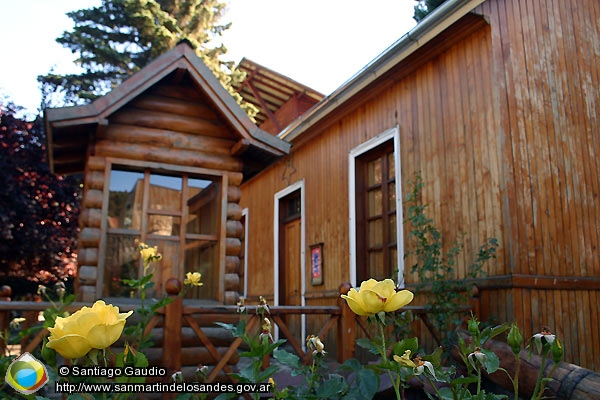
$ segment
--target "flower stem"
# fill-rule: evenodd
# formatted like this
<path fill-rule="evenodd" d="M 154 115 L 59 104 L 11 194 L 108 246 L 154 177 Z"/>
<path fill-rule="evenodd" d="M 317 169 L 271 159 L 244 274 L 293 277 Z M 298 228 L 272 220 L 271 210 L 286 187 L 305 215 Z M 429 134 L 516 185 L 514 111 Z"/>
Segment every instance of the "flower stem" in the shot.
<path fill-rule="evenodd" d="M 481 369 L 479 365 L 478 364 L 476 368 L 477 376 L 477 394 L 478 396 L 481 391 Z"/>
<path fill-rule="evenodd" d="M 384 323 L 379 322 L 380 333 L 381 337 L 381 352 L 382 358 L 386 366 L 387 371 L 390 379 L 390 382 L 394 388 L 395 393 L 398 400 L 402 399 L 400 391 L 400 383 L 398 379 L 394 379 L 391 369 L 389 368 L 385 338 Z"/>
<path fill-rule="evenodd" d="M 519 354 L 516 354 L 516 370 L 515 375 L 513 381 L 514 396 L 514 400 L 518 400 L 519 398 L 519 376 L 521 360 Z"/>
<path fill-rule="evenodd" d="M 424 375 L 427 380 L 429 384 L 432 388 L 439 399 L 443 399 L 443 397 L 441 393 L 439 391 L 437 387 L 431 379 L 427 374 L 421 374 Z M 420 376 L 419 377 L 420 379 Z"/>
<path fill-rule="evenodd" d="M 547 353 L 545 350 L 542 356 L 541 361 L 540 368 L 533 395 L 532 395 L 531 399 L 537 399 L 541 397 L 540 388 L 544 386 L 541 385 L 543 379 L 543 375 L 545 367 Z"/>

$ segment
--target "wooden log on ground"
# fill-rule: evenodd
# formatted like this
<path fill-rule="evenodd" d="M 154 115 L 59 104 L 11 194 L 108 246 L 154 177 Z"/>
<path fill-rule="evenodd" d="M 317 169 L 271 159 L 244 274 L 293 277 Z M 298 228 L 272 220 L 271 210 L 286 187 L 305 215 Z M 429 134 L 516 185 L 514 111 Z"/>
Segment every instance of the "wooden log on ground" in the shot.
<path fill-rule="evenodd" d="M 534 354 L 530 355 L 528 350 L 523 349 L 520 353 L 521 364 L 519 375 L 519 390 L 520 396 L 530 398 L 534 390 L 540 368 L 544 369 L 544 377 L 551 379 L 547 383 L 543 396 L 559 400 L 593 400 L 600 399 L 600 374 L 596 372 L 565 362 L 560 362 L 552 372 L 554 362 L 550 358 L 543 366 L 541 356 Z M 506 343 L 490 339 L 483 347 L 494 352 L 500 360 L 500 367 L 506 369 L 511 376 L 515 376 L 516 368 L 516 358 L 510 347 Z M 510 391 L 513 387 L 511 382 L 504 372 L 499 371 L 487 376 L 490 381 Z M 468 333 L 461 331 L 461 336 L 467 341 L 471 339 Z M 454 352 L 453 356 L 460 361 L 458 354 Z"/>

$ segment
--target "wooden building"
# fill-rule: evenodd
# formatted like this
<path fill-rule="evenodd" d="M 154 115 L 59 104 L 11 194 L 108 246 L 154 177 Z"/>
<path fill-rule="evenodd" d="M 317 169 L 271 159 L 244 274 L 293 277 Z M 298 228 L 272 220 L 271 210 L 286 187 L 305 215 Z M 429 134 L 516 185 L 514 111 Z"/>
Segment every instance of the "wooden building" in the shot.
<path fill-rule="evenodd" d="M 399 270 L 397 278 L 409 288 L 417 282 L 404 260 L 407 231 L 403 201 L 417 172 L 423 179 L 422 201 L 448 241 L 459 240 L 464 247 L 457 267 L 461 278 L 477 249 L 488 238 L 498 238 L 500 245 L 496 259 L 486 264 L 487 277 L 479 281 L 482 320 L 517 321 L 527 337 L 547 327 L 564 339 L 566 361 L 600 371 L 600 265 L 598 255 L 600 240 L 600 138 L 600 3 L 595 0 L 570 1 L 516 0 L 449 0 L 347 82 L 278 134 L 292 146 L 291 153 L 240 185 L 245 228 L 244 291 L 248 297 L 271 296 L 275 305 L 335 305 L 341 281 L 356 285 L 368 277 L 387 278 Z M 297 326 L 309 335 L 314 326 L 298 319 Z"/>
<path fill-rule="evenodd" d="M 253 104 L 259 111 L 254 119 L 259 128 L 271 134 L 277 134 L 295 119 L 323 99 L 324 95 L 308 87 L 259 64 L 245 58 L 240 61 L 238 68 L 246 74 L 246 78 L 242 82 L 236 83 L 234 87 L 247 102 Z"/>
<path fill-rule="evenodd" d="M 141 242 L 158 247 L 163 256 L 154 272 L 156 294 L 163 295 L 165 281 L 173 276 L 182 280 L 186 272 L 201 271 L 205 285 L 201 289 L 186 292 L 188 296 L 234 305 L 238 298 L 242 226 L 241 222 L 240 185 L 267 165 L 288 152 L 288 143 L 257 128 L 185 41 L 158 58 L 108 94 L 87 105 L 45 110 L 51 169 L 57 174 L 84 173 L 84 181 L 78 255 L 78 291 L 82 301 L 113 297 L 130 297 L 130 291 L 121 281 L 139 277 L 143 270 L 136 246 Z"/>

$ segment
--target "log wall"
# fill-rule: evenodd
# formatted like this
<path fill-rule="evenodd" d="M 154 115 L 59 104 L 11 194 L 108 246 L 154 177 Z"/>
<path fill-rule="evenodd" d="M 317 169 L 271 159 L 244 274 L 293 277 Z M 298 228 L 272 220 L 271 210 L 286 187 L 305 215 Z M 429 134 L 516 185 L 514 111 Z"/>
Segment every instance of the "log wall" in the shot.
<path fill-rule="evenodd" d="M 90 146 L 88 161 L 85 173 L 79 243 L 79 291 L 84 301 L 91 301 L 101 295 L 104 256 L 101 252 L 106 228 L 107 207 L 104 203 L 108 189 L 108 179 L 112 163 L 123 165 L 132 164 L 174 174 L 183 172 L 198 173 L 223 177 L 225 198 L 222 204 L 226 209 L 226 220 L 221 222 L 224 250 L 219 257 L 224 276 L 220 276 L 221 288 L 219 295 L 227 304 L 235 304 L 239 295 L 239 265 L 241 228 L 240 187 L 242 179 L 242 160 L 231 155 L 231 150 L 238 138 L 212 107 L 210 101 L 183 79 L 179 82 L 163 83 L 150 89 L 109 117 L 108 122 L 97 129 L 94 143 Z M 169 274 L 162 274 L 165 281 Z"/>
<path fill-rule="evenodd" d="M 273 287 L 273 194 L 303 178 L 305 190 L 306 245 L 324 242 L 324 285 L 306 289 L 329 292 L 349 278 L 348 151 L 396 125 L 400 132 L 403 196 L 412 188 L 409 182 L 418 172 L 423 178 L 422 202 L 428 204 L 427 215 L 433 218 L 449 243 L 457 239 L 464 248 L 456 267 L 461 278 L 482 242 L 495 236 L 501 244 L 497 258 L 485 266 L 489 280 L 481 281 L 482 293 L 481 318 L 502 321 L 516 320 L 528 336 L 547 326 L 565 339 L 565 361 L 593 369 L 600 369 L 600 339 L 597 334 L 600 266 L 597 257 L 600 227 L 598 192 L 600 174 L 598 128 L 600 34 L 599 30 L 600 6 L 596 1 L 569 2 L 489 0 L 474 11 L 484 16 L 486 23 L 474 30 L 471 16 L 461 19 L 451 28 L 453 35 L 442 32 L 438 38 L 381 78 L 381 83 L 364 90 L 319 125 L 312 127 L 296 140 L 289 156 L 242 186 L 242 207 L 249 207 L 249 294 L 270 295 Z M 409 285 L 416 282 L 416 276 L 410 274 L 411 257 L 404 272 Z M 507 277 L 507 285 L 494 285 L 494 277 Z M 541 285 L 546 277 L 566 284 Z M 585 289 L 569 278 L 588 279 Z"/>

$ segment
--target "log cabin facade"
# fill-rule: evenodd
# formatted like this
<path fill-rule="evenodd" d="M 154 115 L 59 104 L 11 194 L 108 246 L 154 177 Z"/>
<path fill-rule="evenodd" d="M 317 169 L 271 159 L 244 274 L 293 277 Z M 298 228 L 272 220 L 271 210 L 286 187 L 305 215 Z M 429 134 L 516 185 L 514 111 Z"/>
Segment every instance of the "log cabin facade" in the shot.
<path fill-rule="evenodd" d="M 165 283 L 172 276 L 182 281 L 186 272 L 202 272 L 204 287 L 186 292 L 185 296 L 234 305 L 240 292 L 241 210 L 239 204 L 241 183 L 290 150 L 286 142 L 257 128 L 186 42 L 182 42 L 131 77 L 115 90 L 87 105 L 45 110 L 51 169 L 58 174 L 83 172 L 84 179 L 78 255 L 78 293 L 82 301 L 91 301 L 98 298 L 129 297 L 131 293 L 121 280 L 139 278 L 143 270 L 136 246 L 141 242 L 158 247 L 163 257 L 154 270 L 155 294 L 162 297 Z"/>
<path fill-rule="evenodd" d="M 410 289 L 418 280 L 410 271 L 411 259 L 405 260 L 408 229 L 403 222 L 406 212 L 402 204 L 417 173 L 423 178 L 422 202 L 448 242 L 456 239 L 464 247 L 457 268 L 461 279 L 481 244 L 488 238 L 497 238 L 500 244 L 496 258 L 485 265 L 486 278 L 478 280 L 482 321 L 516 321 L 527 337 L 547 327 L 563 338 L 566 361 L 591 369 L 600 370 L 600 265 L 598 258 L 600 223 L 599 187 L 600 166 L 599 113 L 600 95 L 600 4 L 594 0 L 573 2 L 532 0 L 449 0 L 347 82 L 277 135 L 292 145 L 290 153 L 241 185 L 245 244 L 243 293 L 249 297 L 269 296 L 275 305 L 335 305 L 341 281 L 356 285 L 368 277 L 393 277 Z M 313 333 L 318 324 L 298 320 L 296 326 L 305 334 Z"/>

